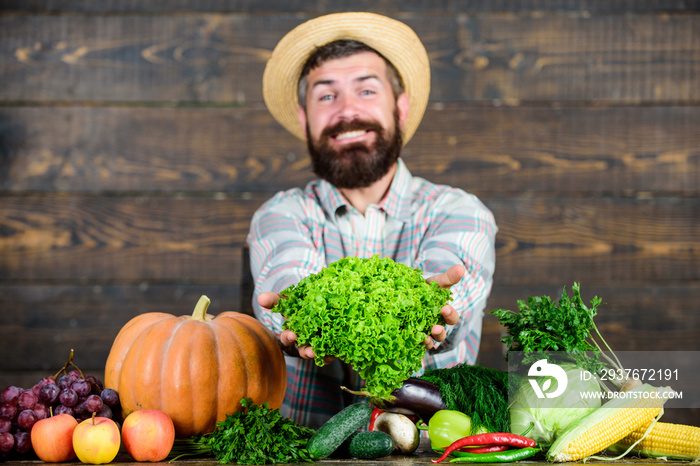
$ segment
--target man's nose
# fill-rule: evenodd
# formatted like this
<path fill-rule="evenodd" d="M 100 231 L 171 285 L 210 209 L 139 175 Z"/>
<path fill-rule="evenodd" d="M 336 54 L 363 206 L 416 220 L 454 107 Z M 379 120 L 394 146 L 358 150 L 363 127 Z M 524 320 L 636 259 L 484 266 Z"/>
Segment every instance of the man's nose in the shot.
<path fill-rule="evenodd" d="M 343 120 L 350 121 L 357 119 L 360 113 L 361 104 L 360 100 L 357 96 L 350 94 L 346 94 L 341 97 L 340 102 L 338 113 L 339 118 Z"/>

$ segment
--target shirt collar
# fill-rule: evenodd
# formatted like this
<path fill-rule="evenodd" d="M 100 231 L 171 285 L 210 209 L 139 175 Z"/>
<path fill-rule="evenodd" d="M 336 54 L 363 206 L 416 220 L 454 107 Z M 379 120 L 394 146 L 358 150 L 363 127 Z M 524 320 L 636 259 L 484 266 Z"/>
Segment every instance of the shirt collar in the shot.
<path fill-rule="evenodd" d="M 411 210 L 412 194 L 411 189 L 413 177 L 401 158 L 399 158 L 397 170 L 390 186 L 389 190 L 384 198 L 379 204 L 379 208 L 386 212 L 389 216 L 405 222 L 409 221 L 411 216 Z M 320 201 L 325 211 L 329 213 L 339 213 L 338 209 L 346 210 L 351 207 L 348 201 L 336 187 L 324 180 L 318 180 L 319 193 Z"/>
<path fill-rule="evenodd" d="M 389 190 L 384 198 L 380 203 L 380 207 L 390 216 L 404 222 L 410 221 L 411 215 L 411 206 L 413 198 L 412 189 L 412 185 L 413 177 L 405 165 L 402 159 L 399 158 L 397 170 Z"/>

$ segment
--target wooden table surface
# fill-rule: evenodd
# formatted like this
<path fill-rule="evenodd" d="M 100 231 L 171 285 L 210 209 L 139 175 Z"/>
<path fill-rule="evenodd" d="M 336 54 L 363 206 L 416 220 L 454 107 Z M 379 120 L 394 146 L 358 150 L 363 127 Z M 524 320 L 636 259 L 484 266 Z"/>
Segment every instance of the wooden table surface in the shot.
<path fill-rule="evenodd" d="M 429 440 L 424 439 L 416 453 L 412 455 L 392 455 L 384 458 L 369 460 L 328 458 L 312 463 L 299 463 L 299 466 L 307 466 L 311 465 L 322 466 L 337 466 L 354 465 L 371 466 L 375 465 L 390 466 L 432 465 L 431 460 L 439 456 L 430 450 Z M 126 453 L 120 452 L 112 464 L 120 466 L 170 465 L 195 466 L 215 466 L 219 464 L 214 458 L 196 459 L 181 459 L 171 463 L 167 461 L 159 463 L 142 463 L 136 462 Z M 629 457 L 621 460 L 611 461 L 588 460 L 585 464 L 596 463 L 609 465 L 614 464 L 633 464 L 647 466 L 667 466 L 677 464 L 684 465 L 690 462 L 672 461 L 666 461 L 655 459 L 642 459 Z M 26 461 L 6 461 L 2 466 L 20 466 L 30 464 L 43 464 L 40 460 Z M 541 465 L 554 465 L 541 458 L 519 461 L 518 464 Z M 62 465 L 84 465 L 76 459 L 74 462 L 60 463 Z M 498 466 L 503 466 L 504 463 L 493 463 Z M 446 461 L 442 463 L 446 465 L 451 464 Z"/>

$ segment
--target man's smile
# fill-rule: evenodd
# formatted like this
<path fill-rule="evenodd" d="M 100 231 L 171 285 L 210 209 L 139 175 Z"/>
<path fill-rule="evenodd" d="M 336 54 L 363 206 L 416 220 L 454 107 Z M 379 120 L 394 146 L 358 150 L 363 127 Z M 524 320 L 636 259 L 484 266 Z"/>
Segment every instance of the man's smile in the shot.
<path fill-rule="evenodd" d="M 342 132 L 335 135 L 333 139 L 337 141 L 342 141 L 357 138 L 363 136 L 369 132 L 369 130 L 363 130 L 358 130 Z"/>

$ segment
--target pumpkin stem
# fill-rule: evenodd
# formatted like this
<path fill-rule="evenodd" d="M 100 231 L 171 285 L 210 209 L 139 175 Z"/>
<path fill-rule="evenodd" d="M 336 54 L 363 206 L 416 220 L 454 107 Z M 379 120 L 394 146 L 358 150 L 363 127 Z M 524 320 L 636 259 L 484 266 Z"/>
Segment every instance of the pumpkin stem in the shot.
<path fill-rule="evenodd" d="M 209 298 L 205 295 L 202 295 L 196 305 L 192 314 L 192 319 L 197 320 L 203 321 L 207 320 L 206 316 L 207 314 L 207 310 L 211 302 Z"/>

